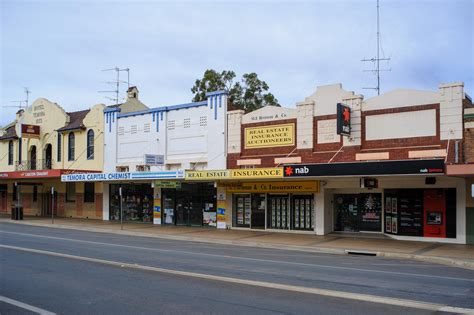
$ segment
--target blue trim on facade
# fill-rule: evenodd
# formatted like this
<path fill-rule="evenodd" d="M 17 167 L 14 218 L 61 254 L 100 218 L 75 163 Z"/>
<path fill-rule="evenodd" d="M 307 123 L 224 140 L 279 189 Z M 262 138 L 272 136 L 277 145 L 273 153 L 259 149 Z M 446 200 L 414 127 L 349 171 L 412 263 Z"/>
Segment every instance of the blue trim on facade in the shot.
<path fill-rule="evenodd" d="M 156 123 L 156 132 L 159 132 L 159 120 L 157 116 Z"/>
<path fill-rule="evenodd" d="M 153 111 L 152 116 L 152 121 L 155 122 L 155 114 Z"/>
<path fill-rule="evenodd" d="M 219 108 L 223 107 L 222 106 L 222 95 L 219 95 Z"/>
<path fill-rule="evenodd" d="M 224 90 L 220 90 L 220 91 L 207 92 L 206 95 L 206 97 L 218 95 L 228 94 L 228 92 Z"/>
<path fill-rule="evenodd" d="M 217 120 L 217 96 L 213 97 L 214 99 L 214 120 Z"/>
<path fill-rule="evenodd" d="M 105 113 L 106 121 L 107 125 L 109 122 L 109 113 Z"/>
<path fill-rule="evenodd" d="M 162 111 L 160 114 L 160 120 L 163 121 L 163 116 L 164 116 Z"/>
<path fill-rule="evenodd" d="M 104 111 L 104 113 L 113 112 L 120 112 L 121 110 L 121 109 L 117 107 L 112 107 L 114 108 L 106 108 L 102 111 Z"/>
<path fill-rule="evenodd" d="M 109 132 L 111 132 L 112 123 L 111 122 L 109 118 Z M 113 113 L 112 112 L 112 114 L 113 114 Z"/>
<path fill-rule="evenodd" d="M 162 113 L 167 111 L 183 109 L 192 108 L 196 107 L 207 106 L 207 101 L 201 101 L 203 102 L 198 102 L 183 104 L 169 106 L 165 106 L 156 108 L 149 109 L 142 111 L 133 112 L 121 114 L 117 114 L 117 118 L 131 117 L 132 116 L 144 115 L 152 113 Z"/>
<path fill-rule="evenodd" d="M 112 117 L 112 121 L 114 124 L 115 120 L 115 113 L 111 113 Z"/>
<path fill-rule="evenodd" d="M 207 106 L 207 101 L 200 101 L 202 102 L 197 102 L 184 104 L 168 106 L 165 108 L 167 109 L 166 111 L 183 109 L 196 107 Z"/>

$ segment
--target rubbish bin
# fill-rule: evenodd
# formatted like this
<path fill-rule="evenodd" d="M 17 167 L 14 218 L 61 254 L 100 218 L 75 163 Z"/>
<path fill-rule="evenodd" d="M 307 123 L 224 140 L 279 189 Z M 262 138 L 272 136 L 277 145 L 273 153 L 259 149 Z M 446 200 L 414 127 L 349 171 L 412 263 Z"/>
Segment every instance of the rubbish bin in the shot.
<path fill-rule="evenodd" d="M 11 219 L 14 220 L 23 220 L 23 207 L 12 207 L 11 210 Z"/>

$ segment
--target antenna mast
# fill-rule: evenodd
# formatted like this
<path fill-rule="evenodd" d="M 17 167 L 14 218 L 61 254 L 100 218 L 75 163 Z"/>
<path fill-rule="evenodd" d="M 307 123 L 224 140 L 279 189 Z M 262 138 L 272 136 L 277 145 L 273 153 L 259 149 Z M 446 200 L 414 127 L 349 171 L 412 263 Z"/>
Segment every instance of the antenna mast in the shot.
<path fill-rule="evenodd" d="M 116 105 L 118 105 L 120 100 L 119 95 L 120 87 L 120 83 L 127 83 L 128 87 L 130 87 L 130 69 L 128 68 L 121 69 L 117 67 L 102 70 L 103 72 L 106 71 L 116 71 L 116 80 L 114 81 L 109 81 L 105 83 L 110 84 L 112 84 L 116 86 L 115 90 L 109 91 L 97 91 L 100 93 L 114 93 L 115 97 L 114 98 L 110 97 L 105 97 L 115 102 Z M 120 80 L 120 72 L 121 72 L 126 70 L 127 74 L 127 81 L 124 81 Z"/>
<path fill-rule="evenodd" d="M 379 6 L 379 0 L 377 0 L 377 51 L 376 56 L 375 58 L 367 59 L 363 59 L 360 61 L 365 62 L 375 62 L 376 69 L 364 70 L 364 72 L 372 72 L 376 73 L 377 79 L 377 86 L 375 87 L 365 87 L 362 89 L 373 89 L 377 91 L 377 95 L 380 95 L 380 72 L 383 71 L 391 71 L 391 69 L 380 69 L 380 61 L 388 61 L 391 59 L 389 58 L 380 58 L 380 27 Z"/>
<path fill-rule="evenodd" d="M 29 105 L 29 94 L 31 94 L 31 91 L 27 88 L 29 87 L 24 87 L 24 91 L 26 95 L 26 99 L 24 100 L 16 101 L 12 101 L 10 102 L 17 103 L 20 105 L 5 106 L 1 106 L 6 108 L 8 107 L 12 107 L 16 108 L 23 109 L 23 104 L 25 104 L 25 109 L 27 109 Z"/>

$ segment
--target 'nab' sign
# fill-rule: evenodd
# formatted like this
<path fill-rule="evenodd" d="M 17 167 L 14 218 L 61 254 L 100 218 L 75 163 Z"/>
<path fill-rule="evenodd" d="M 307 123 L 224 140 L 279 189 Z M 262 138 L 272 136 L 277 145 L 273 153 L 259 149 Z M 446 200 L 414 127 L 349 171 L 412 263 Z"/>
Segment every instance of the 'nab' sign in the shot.
<path fill-rule="evenodd" d="M 337 134 L 348 136 L 350 135 L 350 129 L 351 131 L 350 122 L 351 115 L 350 108 L 347 106 L 342 105 L 344 104 L 339 103 L 337 105 Z"/>

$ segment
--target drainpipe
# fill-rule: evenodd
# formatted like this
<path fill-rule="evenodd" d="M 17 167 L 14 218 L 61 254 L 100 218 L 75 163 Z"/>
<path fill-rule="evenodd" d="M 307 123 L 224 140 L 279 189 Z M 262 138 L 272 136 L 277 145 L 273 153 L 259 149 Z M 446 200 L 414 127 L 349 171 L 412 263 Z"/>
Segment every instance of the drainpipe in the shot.
<path fill-rule="evenodd" d="M 458 164 L 459 162 L 459 140 L 456 140 L 455 145 L 455 164 Z"/>

